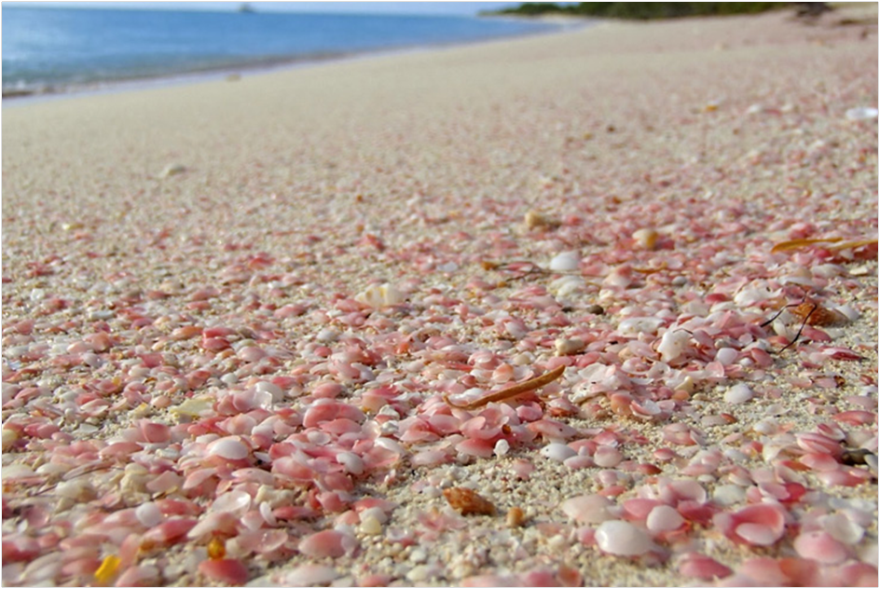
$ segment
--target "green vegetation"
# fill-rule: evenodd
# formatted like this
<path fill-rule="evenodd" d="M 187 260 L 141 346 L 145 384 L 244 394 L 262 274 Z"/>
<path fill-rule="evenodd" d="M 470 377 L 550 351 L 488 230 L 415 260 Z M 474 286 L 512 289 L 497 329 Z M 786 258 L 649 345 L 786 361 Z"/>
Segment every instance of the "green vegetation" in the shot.
<path fill-rule="evenodd" d="M 518 7 L 483 13 L 487 15 L 518 15 L 525 16 L 562 15 L 608 18 L 646 20 L 695 16 L 711 16 L 741 14 L 753 14 L 788 7 L 793 3 L 785 2 L 605 2 L 586 2 L 567 4 L 558 4 L 550 2 L 525 2 Z"/>

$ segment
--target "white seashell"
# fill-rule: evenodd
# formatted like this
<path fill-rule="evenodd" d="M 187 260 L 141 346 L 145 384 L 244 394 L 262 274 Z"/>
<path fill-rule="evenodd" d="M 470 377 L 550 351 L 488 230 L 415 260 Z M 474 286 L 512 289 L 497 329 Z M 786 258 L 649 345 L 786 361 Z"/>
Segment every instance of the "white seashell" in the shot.
<path fill-rule="evenodd" d="M 352 452 L 343 451 L 336 455 L 336 459 L 339 464 L 342 465 L 346 472 L 356 475 L 360 475 L 364 472 L 365 466 L 361 457 Z"/>
<path fill-rule="evenodd" d="M 565 444 L 556 442 L 553 442 L 542 448 L 540 452 L 542 456 L 558 462 L 562 462 L 568 458 L 577 455 L 577 452 Z"/>
<path fill-rule="evenodd" d="M 617 331 L 623 335 L 634 336 L 640 333 L 646 333 L 651 334 L 656 333 L 657 329 L 662 326 L 664 322 L 662 319 L 654 317 L 631 317 L 621 321 L 618 326 Z"/>
<path fill-rule="evenodd" d="M 866 120 L 878 118 L 878 109 L 874 108 L 860 107 L 853 108 L 846 111 L 845 115 L 848 120 L 858 121 L 859 120 Z"/>
<path fill-rule="evenodd" d="M 579 523 L 584 524 L 599 523 L 611 519 L 608 509 L 612 503 L 605 497 L 600 495 L 592 494 L 573 497 L 563 502 L 560 507 L 567 516 Z"/>
<path fill-rule="evenodd" d="M 731 365 L 737 359 L 739 354 L 734 348 L 724 347 L 717 350 L 715 360 L 725 366 Z"/>
<path fill-rule="evenodd" d="M 731 404 L 741 404 L 751 400 L 754 396 L 754 394 L 750 387 L 745 384 L 742 383 L 735 385 L 726 391 L 724 395 L 724 402 Z"/>
<path fill-rule="evenodd" d="M 284 392 L 280 387 L 271 382 L 261 381 L 255 387 L 258 392 L 271 395 L 273 402 L 278 402 L 284 399 Z"/>
<path fill-rule="evenodd" d="M 556 255 L 550 262 L 550 270 L 557 272 L 567 272 L 577 270 L 580 262 L 580 257 L 576 252 L 568 251 Z"/>
<path fill-rule="evenodd" d="M 843 304 L 845 305 L 833 306 L 834 309 L 844 315 L 847 319 L 851 321 L 855 321 L 859 319 L 861 315 L 858 311 L 848 304 Z"/>
<path fill-rule="evenodd" d="M 598 546 L 603 552 L 621 556 L 637 556 L 645 553 L 652 549 L 654 545 L 649 536 L 639 528 L 627 522 L 616 520 L 603 522 L 596 531 L 595 538 Z"/>
<path fill-rule="evenodd" d="M 734 301 L 738 306 L 743 307 L 751 306 L 777 296 L 778 294 L 765 287 L 759 287 L 755 288 L 743 289 L 734 296 Z"/>
<path fill-rule="evenodd" d="M 832 515 L 827 515 L 819 519 L 820 523 L 824 530 L 828 532 L 833 538 L 846 545 L 854 545 L 861 541 L 865 532 L 864 528 L 844 515 L 839 513 Z"/>
<path fill-rule="evenodd" d="M 154 502 L 148 502 L 142 504 L 135 509 L 135 514 L 139 522 L 146 528 L 152 528 L 159 525 L 163 521 L 164 517 L 159 508 Z"/>
<path fill-rule="evenodd" d="M 249 508 L 251 504 L 251 496 L 247 493 L 243 491 L 231 491 L 221 495 L 216 498 L 209 508 L 210 512 L 231 512 L 239 514 L 244 514 Z"/>
<path fill-rule="evenodd" d="M 322 329 L 316 334 L 315 339 L 320 342 L 324 343 L 328 343 L 335 342 L 339 337 L 340 333 L 336 330 L 329 328 Z"/>
<path fill-rule="evenodd" d="M 741 502 L 745 500 L 745 490 L 740 486 L 733 484 L 725 484 L 716 487 L 713 493 L 713 500 L 717 503 L 723 506 L 730 506 Z"/>
<path fill-rule="evenodd" d="M 658 533 L 666 531 L 676 530 L 684 523 L 684 519 L 677 510 L 667 505 L 658 505 L 652 509 L 647 518 L 646 523 L 647 529 L 653 533 Z"/>
<path fill-rule="evenodd" d="M 661 354 L 661 360 L 664 362 L 671 362 L 681 357 L 688 346 L 691 337 L 689 333 L 680 329 L 669 329 L 664 333 L 656 350 Z"/>
<path fill-rule="evenodd" d="M 364 510 L 358 514 L 361 523 L 370 518 L 373 518 L 381 524 L 383 524 L 387 522 L 389 518 L 388 514 L 384 512 L 379 506 L 373 507 Z"/>
<path fill-rule="evenodd" d="M 401 444 L 394 440 L 390 438 L 386 437 L 379 437 L 375 439 L 374 444 L 381 447 L 401 455 L 405 454 L 405 450 Z"/>
<path fill-rule="evenodd" d="M 207 449 L 208 454 L 222 457 L 231 460 L 239 460 L 247 457 L 249 452 L 248 447 L 236 436 L 231 436 L 218 439 L 211 443 Z"/>
<path fill-rule="evenodd" d="M 572 275 L 565 275 L 553 281 L 550 285 L 549 290 L 557 296 L 560 297 L 567 297 L 576 293 L 582 290 L 586 287 L 586 283 L 581 277 Z"/>
<path fill-rule="evenodd" d="M 405 296 L 393 286 L 386 283 L 380 286 L 372 285 L 365 290 L 354 297 L 356 301 L 366 304 L 376 309 L 388 306 L 396 305 L 404 302 Z"/>
<path fill-rule="evenodd" d="M 285 575 L 284 580 L 284 585 L 294 587 L 306 587 L 318 585 L 327 585 L 341 576 L 333 567 L 316 564 L 304 564 L 294 569 Z"/>
<path fill-rule="evenodd" d="M 508 441 L 502 438 L 497 441 L 494 447 L 494 454 L 499 457 L 505 456 L 509 451 L 510 445 Z"/>

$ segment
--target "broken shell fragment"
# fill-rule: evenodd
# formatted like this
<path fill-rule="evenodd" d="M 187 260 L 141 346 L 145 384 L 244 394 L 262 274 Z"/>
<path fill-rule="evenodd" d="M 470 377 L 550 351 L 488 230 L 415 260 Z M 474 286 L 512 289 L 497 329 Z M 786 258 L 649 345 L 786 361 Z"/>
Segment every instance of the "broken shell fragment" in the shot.
<path fill-rule="evenodd" d="M 586 344 L 583 340 L 576 338 L 560 338 L 555 341 L 556 355 L 559 356 L 565 356 L 577 353 L 585 349 Z"/>
<path fill-rule="evenodd" d="M 659 234 L 654 229 L 646 228 L 635 231 L 632 236 L 636 244 L 643 249 L 650 250 L 654 250 L 656 246 Z"/>
<path fill-rule="evenodd" d="M 460 487 L 454 487 L 443 490 L 444 496 L 451 507 L 459 512 L 463 515 L 495 515 L 495 505 L 471 489 Z"/>

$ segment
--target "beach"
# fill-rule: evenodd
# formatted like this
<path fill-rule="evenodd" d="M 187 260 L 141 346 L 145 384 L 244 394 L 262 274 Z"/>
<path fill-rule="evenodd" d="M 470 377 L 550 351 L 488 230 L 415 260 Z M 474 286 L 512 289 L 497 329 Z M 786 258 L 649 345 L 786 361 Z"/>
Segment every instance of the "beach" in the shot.
<path fill-rule="evenodd" d="M 345 61 L 187 85 L 5 105 L 2 112 L 3 438 L 3 585 L 234 586 L 508 586 L 877 585 L 877 7 L 850 4 L 809 24 L 784 11 L 756 16 L 632 23 L 609 22 L 554 34 Z M 524 392 L 482 404 L 482 398 L 524 381 Z"/>

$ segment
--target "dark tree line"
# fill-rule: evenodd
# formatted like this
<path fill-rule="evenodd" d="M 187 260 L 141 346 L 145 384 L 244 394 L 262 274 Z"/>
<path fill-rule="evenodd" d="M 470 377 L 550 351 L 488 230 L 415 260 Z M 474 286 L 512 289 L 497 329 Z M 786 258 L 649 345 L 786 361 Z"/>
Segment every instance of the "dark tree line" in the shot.
<path fill-rule="evenodd" d="M 490 14 L 513 14 L 527 16 L 537 16 L 551 14 L 559 14 L 605 18 L 632 19 L 643 20 L 697 16 L 711 16 L 758 13 L 793 6 L 788 2 L 615 2 L 584 2 L 573 4 L 562 4 L 538 2 L 526 2 L 515 8 L 505 9 L 493 12 Z"/>

